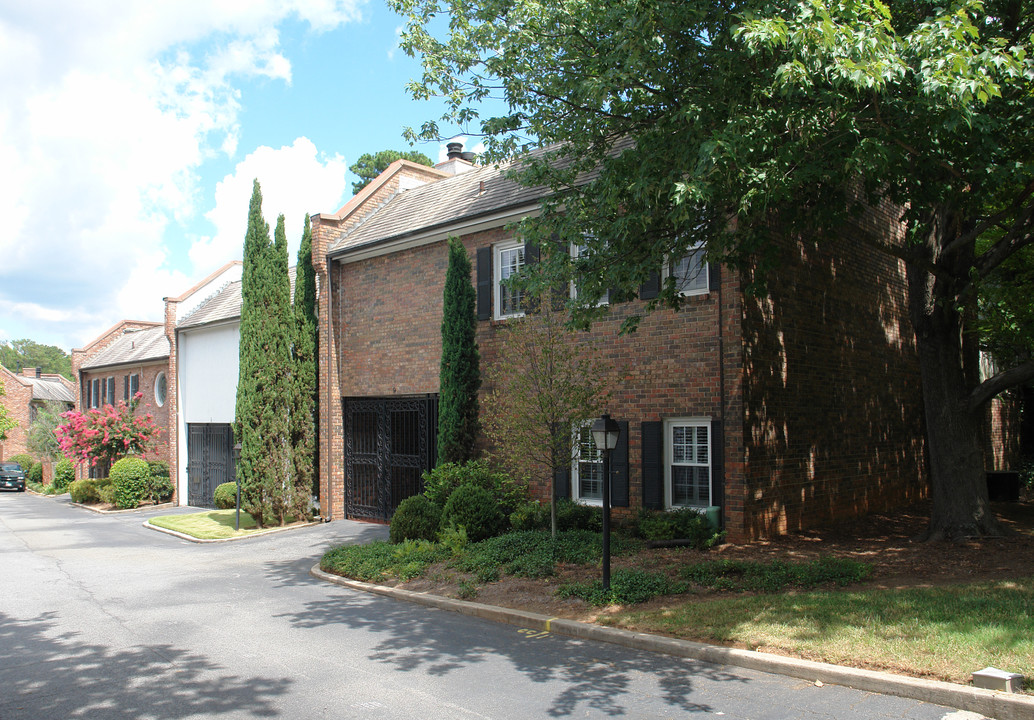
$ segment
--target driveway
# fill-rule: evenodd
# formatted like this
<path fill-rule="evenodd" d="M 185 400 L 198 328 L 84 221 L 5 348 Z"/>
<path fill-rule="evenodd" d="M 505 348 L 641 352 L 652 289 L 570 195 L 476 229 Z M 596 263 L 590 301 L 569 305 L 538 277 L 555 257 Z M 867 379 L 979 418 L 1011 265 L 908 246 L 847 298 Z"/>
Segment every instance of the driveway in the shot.
<path fill-rule="evenodd" d="M 51 718 L 473 718 L 514 719 L 568 717 L 647 718 L 721 717 L 753 720 L 787 718 L 962 720 L 979 716 L 907 700 L 620 648 L 525 630 L 357 592 L 315 580 L 307 572 L 329 546 L 386 537 L 387 527 L 342 521 L 228 543 L 198 545 L 141 527 L 148 516 L 187 509 L 98 515 L 60 500 L 5 492 L 0 503 L 0 720 L 41 720 Z"/>

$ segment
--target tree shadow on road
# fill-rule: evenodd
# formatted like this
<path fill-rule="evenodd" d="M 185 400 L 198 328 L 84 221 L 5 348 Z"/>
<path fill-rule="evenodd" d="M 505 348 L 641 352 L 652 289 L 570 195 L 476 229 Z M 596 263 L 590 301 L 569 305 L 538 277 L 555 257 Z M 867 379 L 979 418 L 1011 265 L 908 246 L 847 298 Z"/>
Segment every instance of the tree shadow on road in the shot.
<path fill-rule="evenodd" d="M 559 687 L 547 711 L 551 717 L 567 716 L 589 709 L 612 717 L 627 714 L 640 696 L 632 694 L 636 676 L 646 674 L 656 679 L 658 696 L 675 712 L 709 712 L 710 706 L 691 701 L 695 680 L 747 683 L 747 679 L 710 664 L 593 643 L 512 626 L 491 624 L 503 632 L 487 632 L 486 621 L 384 598 L 348 593 L 309 603 L 297 612 L 278 616 L 287 618 L 295 627 L 308 629 L 339 625 L 368 632 L 378 640 L 368 657 L 401 672 L 422 671 L 431 676 L 443 676 L 458 669 L 481 663 L 494 656 L 506 659 L 533 682 Z"/>
<path fill-rule="evenodd" d="M 158 720 L 191 717 L 216 717 L 229 713 L 258 717 L 279 716 L 278 699 L 289 691 L 291 679 L 236 676 L 197 652 L 165 644 L 116 648 L 84 642 L 74 633 L 55 634 L 56 613 L 46 613 L 29 620 L 17 619 L 0 612 L 0 666 L 3 670 L 3 691 L 0 695 L 0 717 L 4 720 L 34 720 L 77 716 L 93 718 L 154 718 Z"/>

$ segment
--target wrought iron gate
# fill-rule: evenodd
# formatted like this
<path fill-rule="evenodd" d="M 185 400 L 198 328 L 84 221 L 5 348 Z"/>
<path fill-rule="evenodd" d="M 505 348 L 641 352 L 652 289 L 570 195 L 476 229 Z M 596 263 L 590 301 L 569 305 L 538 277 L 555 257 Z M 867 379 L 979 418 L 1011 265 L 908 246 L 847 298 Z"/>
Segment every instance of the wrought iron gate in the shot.
<path fill-rule="evenodd" d="M 191 423 L 187 425 L 188 441 L 188 505 L 200 507 L 214 507 L 214 490 L 221 483 L 233 481 L 235 477 L 235 469 L 233 459 L 233 439 L 232 426 L 228 424 L 203 424 Z"/>
<path fill-rule="evenodd" d="M 345 513 L 347 517 L 388 521 L 401 500 L 422 491 L 422 473 L 433 466 L 436 458 L 437 410 L 437 395 L 415 397 L 367 398 L 347 398 L 343 400 L 344 436 Z"/>

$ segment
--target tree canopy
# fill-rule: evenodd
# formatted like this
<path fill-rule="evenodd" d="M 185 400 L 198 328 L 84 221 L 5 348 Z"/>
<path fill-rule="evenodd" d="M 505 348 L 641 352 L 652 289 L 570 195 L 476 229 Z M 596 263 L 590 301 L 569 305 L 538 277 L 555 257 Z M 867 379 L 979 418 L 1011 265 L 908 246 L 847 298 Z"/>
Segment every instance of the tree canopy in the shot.
<path fill-rule="evenodd" d="M 880 202 L 898 206 L 908 242 L 899 245 L 875 234 L 865 239 L 872 247 L 906 262 L 909 305 L 922 370 L 933 498 L 931 537 L 947 537 L 998 532 L 987 498 L 977 432 L 983 407 L 999 392 L 1034 377 L 1030 346 L 1014 348 L 1007 367 L 982 383 L 974 371 L 978 296 L 1014 310 L 1023 296 L 1017 264 L 1034 239 L 1034 64 L 1030 55 L 1034 3 L 1029 0 L 949 0 L 939 3 L 905 0 L 646 0 L 594 3 L 530 0 L 390 0 L 407 19 L 401 45 L 422 59 L 424 74 L 409 86 L 415 98 L 445 97 L 448 112 L 408 135 L 412 138 L 437 138 L 440 123 L 481 126 L 489 161 L 521 155 L 513 173 L 523 183 L 551 187 L 542 215 L 521 228 L 533 240 L 555 235 L 591 246 L 584 261 L 545 263 L 541 267 L 578 275 L 581 320 L 592 319 L 596 300 L 610 288 L 630 294 L 669 256 L 682 257 L 693 242 L 704 241 L 709 259 L 766 270 L 773 258 L 772 219 L 786 233 L 831 234 L 844 219 Z M 681 303 L 671 278 L 651 307 Z M 481 118 L 481 101 L 503 99 L 508 112 Z M 1009 328 L 985 303 L 984 325 Z M 446 36 L 436 37 L 439 13 L 450 21 Z"/>
<path fill-rule="evenodd" d="M 408 151 L 384 150 L 373 154 L 365 153 L 353 164 L 348 168 L 351 172 L 359 176 L 360 180 L 353 183 L 353 194 L 358 193 L 390 165 L 394 161 L 403 159 L 427 166 L 433 166 L 434 162 L 422 152 L 414 150 Z"/>
<path fill-rule="evenodd" d="M 71 362 L 70 355 L 60 348 L 55 346 L 41 344 L 29 339 L 20 339 L 0 344 L 0 364 L 15 373 L 19 373 L 22 369 L 40 367 L 44 373 L 58 373 L 72 381 Z"/>

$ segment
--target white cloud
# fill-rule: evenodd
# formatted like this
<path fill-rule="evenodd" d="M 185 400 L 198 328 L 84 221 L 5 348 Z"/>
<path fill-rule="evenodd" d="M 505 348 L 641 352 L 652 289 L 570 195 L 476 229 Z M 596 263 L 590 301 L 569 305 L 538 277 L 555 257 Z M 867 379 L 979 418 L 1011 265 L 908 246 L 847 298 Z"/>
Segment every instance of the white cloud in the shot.
<path fill-rule="evenodd" d="M 284 213 L 290 263 L 295 262 L 305 215 L 327 207 L 337 207 L 346 193 L 346 160 L 339 155 L 323 158 L 309 139 L 302 137 L 289 146 L 278 148 L 260 147 L 237 164 L 233 174 L 220 181 L 216 189 L 215 207 L 205 215 L 215 227 L 214 236 L 197 239 L 190 249 L 190 259 L 198 275 L 211 270 L 230 260 L 241 258 L 249 208 L 254 178 L 259 180 L 263 201 L 263 214 L 272 234 L 278 214 Z"/>
<path fill-rule="evenodd" d="M 3 3 L 0 13 L 0 207 L 5 226 L 0 236 L 0 302 L 1 332 L 19 338 L 30 332 L 66 347 L 86 341 L 81 332 L 102 330 L 125 316 L 157 320 L 163 295 L 176 294 L 189 285 L 185 262 L 169 254 L 169 234 L 213 205 L 200 197 L 200 173 L 206 161 L 233 156 L 240 142 L 241 79 L 259 77 L 290 84 L 292 65 L 281 45 L 278 27 L 287 20 L 300 21 L 319 33 L 359 19 L 364 0 L 187 0 L 42 2 Z M 290 173 L 282 191 L 271 177 L 267 203 L 296 213 L 300 233 L 301 193 L 310 192 L 305 203 L 334 204 L 344 184 L 344 161 L 334 157 L 319 162 L 314 145 L 300 140 L 245 171 L 250 192 L 251 171 L 281 168 Z M 225 201 L 218 198 L 212 211 L 218 229 L 209 244 L 216 255 L 224 251 Z M 336 197 L 311 192 L 319 182 L 330 182 Z M 212 269 L 203 250 L 190 250 L 203 267 L 189 272 Z M 301 171 L 319 177 L 310 184 Z M 248 158 L 266 157 L 258 150 Z"/>

